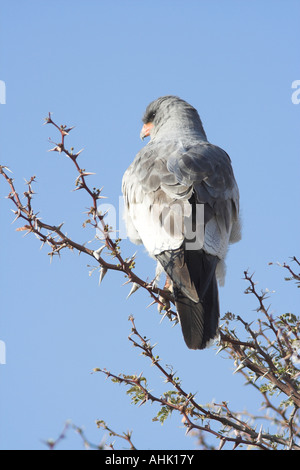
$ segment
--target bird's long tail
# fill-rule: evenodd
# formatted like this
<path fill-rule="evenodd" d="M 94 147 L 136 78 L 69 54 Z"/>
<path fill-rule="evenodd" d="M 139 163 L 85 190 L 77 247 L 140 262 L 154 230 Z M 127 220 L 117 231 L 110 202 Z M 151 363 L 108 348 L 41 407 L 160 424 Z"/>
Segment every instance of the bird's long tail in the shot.
<path fill-rule="evenodd" d="M 181 326 L 185 342 L 190 349 L 204 349 L 208 344 L 210 340 L 214 339 L 217 333 L 219 320 L 219 309 L 218 288 L 215 273 L 218 258 L 208 254 L 201 250 L 196 251 L 190 250 L 185 251 L 182 247 L 174 251 L 166 251 L 156 256 L 173 282 L 173 287 L 175 303 Z"/>

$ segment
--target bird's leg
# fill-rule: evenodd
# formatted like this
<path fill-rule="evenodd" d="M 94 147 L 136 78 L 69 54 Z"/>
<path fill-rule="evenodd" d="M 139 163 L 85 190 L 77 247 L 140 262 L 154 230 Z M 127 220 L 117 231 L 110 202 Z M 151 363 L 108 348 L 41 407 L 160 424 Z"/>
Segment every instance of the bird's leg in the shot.
<path fill-rule="evenodd" d="M 157 262 L 156 272 L 155 273 L 155 277 L 151 283 L 149 285 L 153 287 L 158 287 L 159 281 L 164 270 L 160 262 Z M 159 298 L 160 303 L 158 305 L 158 311 L 161 313 L 162 310 L 166 310 L 170 309 L 170 302 L 162 295 L 160 295 Z M 165 284 L 163 290 L 167 291 L 172 293 L 172 285 L 170 277 L 167 275 Z"/>
<path fill-rule="evenodd" d="M 172 291 L 172 286 L 170 277 L 167 274 L 166 279 L 166 281 L 164 286 L 164 290 L 167 290 Z"/>
<path fill-rule="evenodd" d="M 157 264 L 156 268 L 155 275 L 154 279 L 148 284 L 154 288 L 158 287 L 159 282 L 162 272 L 163 274 L 163 269 L 160 263 L 158 261 Z"/>
<path fill-rule="evenodd" d="M 161 312 L 163 309 L 168 310 L 170 309 L 170 304 L 169 300 L 165 299 L 163 296 L 159 296 L 159 299 L 163 306 L 160 304 L 158 306 L 158 310 L 161 314 Z M 172 283 L 170 278 L 167 274 L 166 279 L 166 281 L 163 290 L 171 292 L 173 292 L 172 285 Z"/>

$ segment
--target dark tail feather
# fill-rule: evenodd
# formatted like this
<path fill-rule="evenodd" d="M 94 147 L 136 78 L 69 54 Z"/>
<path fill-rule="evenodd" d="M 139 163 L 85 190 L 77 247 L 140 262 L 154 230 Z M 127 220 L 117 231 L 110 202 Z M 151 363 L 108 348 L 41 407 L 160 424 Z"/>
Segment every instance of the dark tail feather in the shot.
<path fill-rule="evenodd" d="M 190 250 L 186 250 L 182 246 L 180 249 L 172 251 L 166 251 L 156 256 L 173 282 L 173 286 L 175 302 L 185 342 L 190 349 L 204 349 L 208 344 L 210 340 L 214 339 L 217 333 L 219 320 L 219 307 L 218 288 L 215 273 L 215 269 L 218 261 L 217 257 L 210 255 L 201 250 L 196 251 Z"/>
<path fill-rule="evenodd" d="M 181 326 L 184 339 L 189 349 L 204 349 L 208 344 L 210 340 L 214 339 L 217 333 L 219 320 L 219 310 L 218 289 L 216 280 L 214 275 L 201 302 L 196 303 L 185 296 L 174 286 L 174 291 L 175 303 Z"/>

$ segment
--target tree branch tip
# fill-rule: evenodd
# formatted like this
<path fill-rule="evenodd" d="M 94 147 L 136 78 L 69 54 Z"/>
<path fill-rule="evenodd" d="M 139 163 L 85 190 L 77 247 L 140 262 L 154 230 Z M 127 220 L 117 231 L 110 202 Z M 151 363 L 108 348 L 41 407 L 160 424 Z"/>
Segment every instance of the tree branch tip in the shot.
<path fill-rule="evenodd" d="M 11 173 L 13 173 L 12 169 L 11 171 L 9 167 L 2 165 L 0 165 L 0 173 L 1 171 L 1 174 L 3 169 L 10 172 Z"/>
<path fill-rule="evenodd" d="M 51 113 L 50 112 L 46 118 L 44 118 L 44 120 L 43 125 L 50 124 L 52 121 L 51 117 Z"/>

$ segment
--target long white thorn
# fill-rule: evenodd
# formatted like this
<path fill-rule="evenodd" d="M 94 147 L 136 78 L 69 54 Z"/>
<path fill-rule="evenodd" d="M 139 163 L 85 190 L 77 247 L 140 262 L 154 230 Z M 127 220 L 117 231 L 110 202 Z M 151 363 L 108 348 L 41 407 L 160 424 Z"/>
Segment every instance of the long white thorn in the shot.
<path fill-rule="evenodd" d="M 99 260 L 102 252 L 105 247 L 105 245 L 102 246 L 98 249 L 93 252 L 94 259 L 95 257 L 98 262 Z"/>
<path fill-rule="evenodd" d="M 133 294 L 140 288 L 140 285 L 136 283 L 133 283 L 132 287 L 127 297 L 127 299 Z"/>
<path fill-rule="evenodd" d="M 99 284 L 100 285 L 103 280 L 103 279 L 106 274 L 108 270 L 107 268 L 103 267 L 100 269 Z"/>

